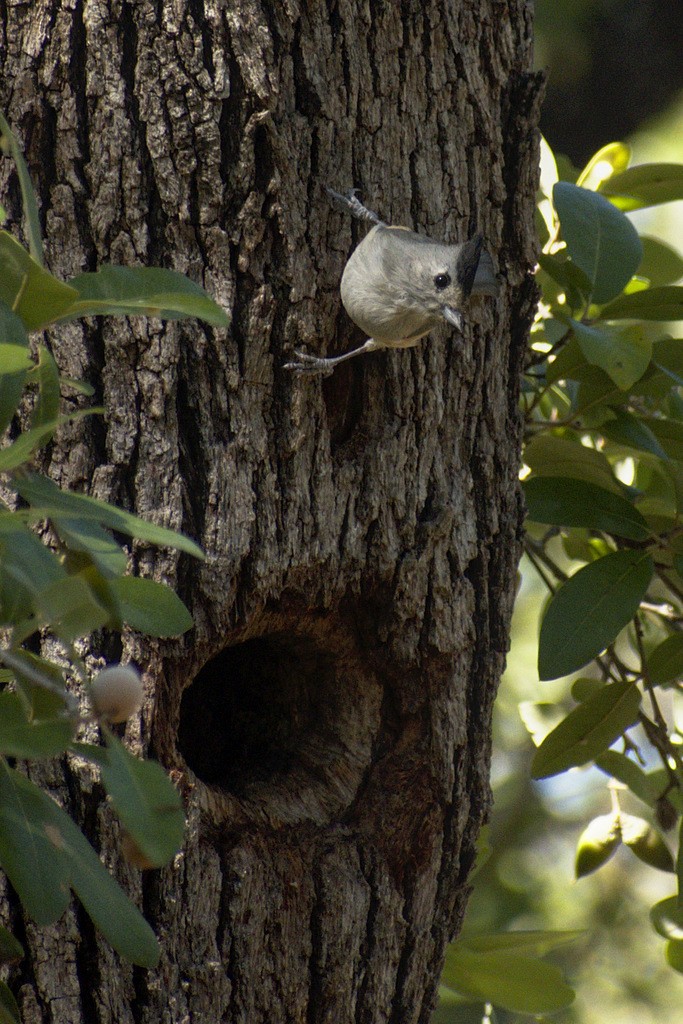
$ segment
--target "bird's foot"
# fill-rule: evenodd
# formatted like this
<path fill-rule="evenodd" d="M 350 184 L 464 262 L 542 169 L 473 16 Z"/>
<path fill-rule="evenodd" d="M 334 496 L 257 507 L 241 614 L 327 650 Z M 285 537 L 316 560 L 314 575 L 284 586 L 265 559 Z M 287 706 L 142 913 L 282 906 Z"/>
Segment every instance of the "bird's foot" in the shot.
<path fill-rule="evenodd" d="M 320 375 L 329 376 L 333 371 L 336 364 L 336 360 L 332 358 L 321 357 L 309 354 L 301 350 L 295 350 L 294 355 L 298 358 L 284 364 L 284 368 L 292 371 L 298 375 Z"/>

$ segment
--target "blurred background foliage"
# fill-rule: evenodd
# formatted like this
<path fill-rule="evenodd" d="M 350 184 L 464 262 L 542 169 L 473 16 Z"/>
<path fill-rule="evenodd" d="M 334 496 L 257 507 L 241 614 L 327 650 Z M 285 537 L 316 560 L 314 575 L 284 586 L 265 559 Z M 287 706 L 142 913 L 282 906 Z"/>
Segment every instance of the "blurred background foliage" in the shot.
<path fill-rule="evenodd" d="M 683 978 L 664 963 L 663 944 L 649 924 L 648 907 L 672 892 L 671 876 L 643 866 L 624 848 L 600 871 L 577 882 L 574 878 L 575 845 L 588 819 L 611 810 L 606 777 L 595 768 L 575 769 L 558 778 L 533 783 L 529 767 L 535 750 L 529 731 L 528 705 L 568 699 L 568 680 L 539 683 L 537 665 L 539 618 L 547 592 L 528 563 L 523 563 L 507 670 L 496 705 L 493 768 L 494 808 L 489 837 L 491 854 L 476 879 L 465 932 L 517 929 L 584 929 L 585 937 L 552 958 L 563 966 L 578 995 L 574 1005 L 552 1017 L 559 1024 L 679 1024 L 683 1019 Z M 683 12 L 680 4 L 659 0 L 535 0 L 536 65 L 548 72 L 547 96 L 542 115 L 542 130 L 555 153 L 565 153 L 578 168 L 600 147 L 617 139 L 631 144 L 635 163 L 660 161 L 683 162 Z M 664 239 L 683 253 L 683 201 L 638 212 L 632 216 L 637 228 Z M 464 1024 L 482 1020 L 482 1009 L 470 1006 L 457 1013 Z M 525 1019 L 496 1009 L 491 1016 L 492 1024 L 508 1024 Z M 626 792 L 619 798 L 625 812 L 642 812 Z"/>

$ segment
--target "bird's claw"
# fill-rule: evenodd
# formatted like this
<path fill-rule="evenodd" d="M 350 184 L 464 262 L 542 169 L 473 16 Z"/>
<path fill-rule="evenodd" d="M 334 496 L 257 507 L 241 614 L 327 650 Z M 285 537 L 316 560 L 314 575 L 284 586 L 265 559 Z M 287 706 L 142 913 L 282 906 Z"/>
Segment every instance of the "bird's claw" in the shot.
<path fill-rule="evenodd" d="M 349 213 L 355 218 L 377 224 L 383 223 L 375 212 L 368 209 L 358 198 L 359 189 L 355 188 L 351 188 L 344 194 L 338 192 L 325 185 L 325 189 L 334 207 L 343 212 Z"/>
<path fill-rule="evenodd" d="M 292 371 L 298 375 L 321 375 L 328 376 L 334 371 L 334 365 L 330 365 L 331 361 L 323 357 L 312 355 L 301 350 L 295 350 L 294 354 L 298 359 L 285 363 L 284 368 Z"/>

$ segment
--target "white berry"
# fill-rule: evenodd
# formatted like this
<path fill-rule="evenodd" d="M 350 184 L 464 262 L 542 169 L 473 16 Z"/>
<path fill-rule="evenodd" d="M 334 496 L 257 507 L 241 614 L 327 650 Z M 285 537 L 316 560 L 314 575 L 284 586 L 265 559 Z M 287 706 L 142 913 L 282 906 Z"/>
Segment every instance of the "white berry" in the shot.
<path fill-rule="evenodd" d="M 141 707 L 143 699 L 143 684 L 140 674 L 133 666 L 116 664 L 105 668 L 99 672 L 92 683 L 92 702 L 95 713 L 100 717 L 112 723 L 118 723 L 126 721 Z"/>

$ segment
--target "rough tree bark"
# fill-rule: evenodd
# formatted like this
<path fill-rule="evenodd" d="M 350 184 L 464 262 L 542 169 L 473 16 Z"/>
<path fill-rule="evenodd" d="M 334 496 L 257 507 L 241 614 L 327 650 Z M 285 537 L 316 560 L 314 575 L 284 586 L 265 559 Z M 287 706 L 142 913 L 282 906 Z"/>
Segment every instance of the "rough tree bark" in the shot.
<path fill-rule="evenodd" d="M 278 2 L 262 0 L 130 0 L 10 0 L 1 7 L 4 110 L 22 141 L 41 198 L 49 267 L 63 277 L 107 262 L 173 266 L 201 282 L 233 317 L 229 332 L 141 319 L 66 326 L 50 336 L 62 372 L 92 380 L 108 408 L 105 422 L 66 430 L 51 452 L 49 471 L 57 481 L 120 503 L 199 539 L 209 556 L 203 565 L 137 544 L 132 554 L 136 570 L 175 582 L 194 613 L 196 628 L 181 641 L 159 645 L 125 635 L 122 650 L 144 668 L 149 697 L 139 721 L 126 729 L 129 743 L 162 759 L 187 800 L 188 826 L 185 850 L 168 869 L 141 875 L 121 861 L 117 829 L 99 791 L 70 764 L 55 764 L 47 779 L 142 906 L 164 946 L 159 970 L 145 972 L 118 961 L 76 905 L 56 928 L 36 930 L 8 891 L 3 909 L 29 952 L 12 981 L 28 1023 L 390 1022 L 404 1024 L 428 1020 L 446 943 L 460 928 L 479 828 L 488 813 L 491 707 L 507 648 L 522 516 L 516 481 L 519 443 L 518 375 L 533 299 L 533 205 L 537 160 L 538 81 L 530 74 L 531 7 L 523 0 Z M 502 297 L 471 305 L 464 349 L 444 328 L 414 349 L 353 360 L 324 382 L 296 378 L 282 368 L 294 346 L 339 352 L 362 340 L 340 307 L 338 285 L 345 258 L 364 230 L 330 208 L 322 186 L 357 186 L 384 218 L 453 242 L 483 230 L 506 281 Z"/>

